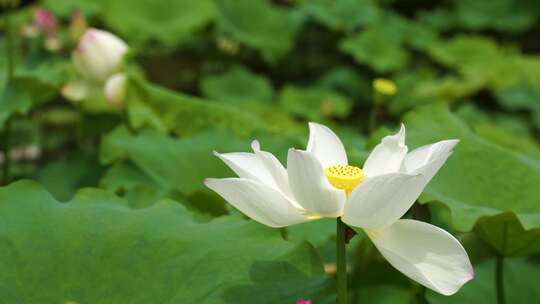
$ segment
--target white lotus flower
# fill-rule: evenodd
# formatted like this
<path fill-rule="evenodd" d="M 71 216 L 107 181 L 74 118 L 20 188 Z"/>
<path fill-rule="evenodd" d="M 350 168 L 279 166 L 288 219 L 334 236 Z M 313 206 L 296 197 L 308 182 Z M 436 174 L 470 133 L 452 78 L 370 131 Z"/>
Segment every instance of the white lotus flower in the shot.
<path fill-rule="evenodd" d="M 382 254 L 393 266 L 410 278 L 431 289 L 445 295 L 452 295 L 466 282 L 475 276 L 466 252 L 458 240 L 446 231 L 428 223 L 401 218 L 420 195 L 426 185 L 449 157 L 458 140 L 446 140 L 418 148 L 409 153 L 405 141 L 405 129 L 403 125 L 397 134 L 385 137 L 372 151 L 362 169 L 348 165 L 347 157 L 341 141 L 328 127 L 310 122 L 310 136 L 306 150 L 289 149 L 286 170 L 273 154 L 261 150 L 257 140 L 252 143 L 253 153 L 216 153 L 240 178 L 206 179 L 205 184 L 246 215 L 265 225 L 273 227 L 284 227 L 324 217 L 340 217 L 348 225 L 362 228 Z"/>
<path fill-rule="evenodd" d="M 128 47 L 126 43 L 112 33 L 94 28 L 89 28 L 81 38 L 77 47 L 73 52 L 72 57 L 75 67 L 81 76 L 86 79 L 97 82 L 105 82 L 111 76 L 121 70 L 124 57 L 128 51 Z"/>

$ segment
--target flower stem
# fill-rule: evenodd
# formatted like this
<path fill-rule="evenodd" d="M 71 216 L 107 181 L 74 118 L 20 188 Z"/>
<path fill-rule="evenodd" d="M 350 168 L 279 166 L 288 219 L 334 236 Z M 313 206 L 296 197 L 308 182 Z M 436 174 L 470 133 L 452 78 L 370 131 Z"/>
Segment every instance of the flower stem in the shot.
<path fill-rule="evenodd" d="M 503 268 L 504 264 L 504 256 L 500 254 L 498 254 L 496 258 L 496 273 L 495 278 L 496 282 L 496 286 L 497 304 L 505 304 L 505 299 L 504 284 L 503 280 L 504 276 Z"/>
<path fill-rule="evenodd" d="M 127 108 L 123 107 L 120 114 L 121 116 L 122 122 L 128 131 L 133 134 L 134 133 L 134 129 L 131 126 L 129 122 L 129 118 Z"/>
<path fill-rule="evenodd" d="M 9 13 L 7 13 L 5 18 L 6 42 L 7 73 L 7 85 L 12 85 L 14 75 L 15 67 L 15 35 Z M 11 125 L 12 119 L 10 116 L 5 122 L 3 138 L 3 151 L 4 159 L 2 171 L 2 178 L 3 184 L 8 184 L 10 179 L 10 169 L 11 161 L 10 157 L 11 143 Z"/>
<path fill-rule="evenodd" d="M 373 98 L 373 102 L 369 115 L 368 126 L 368 130 L 370 133 L 375 131 L 375 130 L 377 126 L 377 120 L 381 110 L 381 108 L 384 102 L 384 96 L 376 92 L 375 91 Z"/>
<path fill-rule="evenodd" d="M 2 148 L 4 157 L 3 161 L 2 176 L 2 182 L 5 186 L 9 183 L 10 179 L 10 164 L 11 160 L 10 156 L 11 132 L 11 118 L 7 118 L 9 119 L 5 122 L 3 136 L 3 146 Z"/>
<path fill-rule="evenodd" d="M 337 222 L 336 255 L 336 267 L 337 289 L 337 304 L 347 304 L 348 299 L 347 290 L 347 284 L 346 261 L 346 252 L 345 248 L 346 244 L 346 230 L 347 226 L 341 221 L 341 218 L 337 218 Z"/>
<path fill-rule="evenodd" d="M 377 123 L 377 118 L 379 110 L 379 106 L 378 104 L 374 104 L 371 109 L 369 116 L 368 125 L 368 130 L 370 133 L 374 131 L 376 129 Z"/>

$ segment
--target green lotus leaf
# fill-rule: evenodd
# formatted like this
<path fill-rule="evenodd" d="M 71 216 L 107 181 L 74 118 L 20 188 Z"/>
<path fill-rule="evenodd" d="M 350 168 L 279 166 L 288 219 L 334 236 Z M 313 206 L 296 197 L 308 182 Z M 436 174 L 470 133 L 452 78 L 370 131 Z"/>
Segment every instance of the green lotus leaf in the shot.
<path fill-rule="evenodd" d="M 265 126 L 256 115 L 226 104 L 202 99 L 173 91 L 144 81 L 136 78 L 130 80 L 129 90 L 128 109 L 130 122 L 137 128 L 149 126 L 164 133 L 171 131 L 184 135 L 196 133 L 209 127 L 220 127 L 232 130 L 245 135 Z"/>
<path fill-rule="evenodd" d="M 420 199 L 422 203 L 439 202 L 450 209 L 452 222 L 455 228 L 461 231 L 469 231 L 475 228 L 482 231 L 486 240 L 502 253 L 510 255 L 531 254 L 539 251 L 540 247 L 534 246 L 522 247 L 524 239 L 540 241 L 540 206 L 537 199 L 540 195 L 540 165 L 537 160 L 520 151 L 510 149 L 487 140 L 476 134 L 461 120 L 449 112 L 447 107 L 439 105 L 430 105 L 411 112 L 405 116 L 408 135 L 407 142 L 411 149 L 415 147 L 445 139 L 456 138 L 460 140 L 454 152 L 441 170 L 429 184 Z M 507 213 L 516 219 L 517 223 L 510 222 L 511 232 L 500 231 L 501 225 L 509 221 Z M 497 225 L 493 224 L 493 220 L 500 220 Z"/>
<path fill-rule="evenodd" d="M 103 17 L 107 25 L 120 35 L 129 41 L 131 45 L 145 45 L 156 41 L 167 47 L 174 47 L 181 43 L 194 32 L 200 30 L 214 19 L 215 11 L 213 0 L 204 0 L 192 1 L 186 0 L 164 1 L 146 1 L 114 0 L 105 2 L 103 6 Z"/>
<path fill-rule="evenodd" d="M 235 39 L 248 46 L 259 50 L 268 61 L 275 61 L 291 50 L 294 44 L 294 39 L 303 19 L 295 10 L 274 5 L 269 0 L 217 0 L 217 22 L 219 27 Z"/>
<path fill-rule="evenodd" d="M 332 291 L 330 281 L 324 274 L 320 260 L 309 243 L 284 241 L 278 231 L 235 216 L 226 216 L 204 224 L 196 223 L 180 204 L 164 200 L 144 208 L 132 209 L 125 201 L 103 190 L 93 189 L 80 190 L 69 203 L 60 203 L 34 181 L 20 181 L 0 189 L 0 280 L 0 292 L 4 303 L 144 303 L 252 303 L 256 296 L 257 303 L 291 303 L 302 297 L 316 300 Z"/>
<path fill-rule="evenodd" d="M 201 90 L 206 97 L 213 100 L 223 101 L 231 103 L 239 103 L 249 101 L 270 101 L 274 94 L 272 86 L 268 79 L 262 76 L 253 73 L 245 68 L 237 66 L 220 75 L 216 75 L 208 76 L 201 81 Z"/>
<path fill-rule="evenodd" d="M 522 304 L 537 303 L 540 298 L 540 290 L 536 288 L 537 284 L 536 278 L 540 276 L 540 266 L 539 261 L 535 260 L 520 258 L 506 258 L 504 262 L 503 281 L 505 292 L 505 302 L 510 303 Z M 489 259 L 475 266 L 475 279 L 463 286 L 463 288 L 454 295 L 449 297 L 441 295 L 431 291 L 427 291 L 426 297 L 431 304 L 442 304 L 459 303 L 463 304 L 486 303 L 497 303 L 495 284 L 495 259 Z"/>
<path fill-rule="evenodd" d="M 371 0 L 339 0 L 335 1 L 329 0 L 316 0 L 314 1 L 308 1 L 303 3 L 305 10 L 316 19 L 323 24 L 334 30 L 345 30 L 349 31 L 354 29 L 357 25 L 363 25 L 371 22 L 377 19 L 379 12 L 379 10 L 375 2 Z"/>

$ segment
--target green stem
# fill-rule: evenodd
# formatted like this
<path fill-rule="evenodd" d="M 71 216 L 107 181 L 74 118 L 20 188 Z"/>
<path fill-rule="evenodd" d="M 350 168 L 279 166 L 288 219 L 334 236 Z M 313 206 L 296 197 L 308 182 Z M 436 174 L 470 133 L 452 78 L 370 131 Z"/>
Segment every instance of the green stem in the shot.
<path fill-rule="evenodd" d="M 338 304 L 347 304 L 348 299 L 347 290 L 347 283 L 346 260 L 346 252 L 345 248 L 346 244 L 346 226 L 341 220 L 341 218 L 337 218 L 337 227 L 336 250 L 336 270 L 337 286 Z"/>
<path fill-rule="evenodd" d="M 10 180 L 10 166 L 11 160 L 10 156 L 11 132 L 11 118 L 8 118 L 8 119 L 5 123 L 4 129 L 3 140 L 4 143 L 2 148 L 4 157 L 2 172 L 2 180 L 4 185 L 8 184 Z"/>
<path fill-rule="evenodd" d="M 378 112 L 379 112 L 379 107 L 377 103 L 375 103 L 372 107 L 370 112 L 368 124 L 368 130 L 370 133 L 374 131 L 376 129 Z"/>
<path fill-rule="evenodd" d="M 496 260 L 496 273 L 495 278 L 496 282 L 496 286 L 497 304 L 505 304 L 505 297 L 503 277 L 504 275 L 503 271 L 504 261 L 504 256 L 500 254 L 498 254 Z"/>
<path fill-rule="evenodd" d="M 415 220 L 423 221 L 429 223 L 431 220 L 431 214 L 429 209 L 426 205 L 420 204 L 418 201 L 414 203 L 411 212 L 412 210 L 412 215 Z"/>
<path fill-rule="evenodd" d="M 127 108 L 123 107 L 120 114 L 121 116 L 122 122 L 126 128 L 130 133 L 134 133 L 134 131 L 129 122 L 129 118 Z"/>
<path fill-rule="evenodd" d="M 15 50 L 14 52 L 15 44 L 15 38 L 13 29 L 9 13 L 5 16 L 6 43 L 7 73 L 7 85 L 10 85 L 13 80 L 15 69 Z M 8 184 L 10 180 L 10 169 L 11 161 L 10 157 L 11 143 L 11 124 L 13 118 L 9 117 L 6 122 L 4 127 L 3 142 L 4 140 L 3 151 L 4 159 L 2 171 L 3 173 L 3 179 L 2 177 L 3 184 Z"/>
<path fill-rule="evenodd" d="M 379 114 L 379 113 L 384 102 L 384 96 L 376 92 L 375 91 L 373 98 L 373 102 L 370 113 L 368 123 L 368 128 L 370 133 L 374 131 L 376 131 L 375 130 L 377 126 L 377 121 Z"/>

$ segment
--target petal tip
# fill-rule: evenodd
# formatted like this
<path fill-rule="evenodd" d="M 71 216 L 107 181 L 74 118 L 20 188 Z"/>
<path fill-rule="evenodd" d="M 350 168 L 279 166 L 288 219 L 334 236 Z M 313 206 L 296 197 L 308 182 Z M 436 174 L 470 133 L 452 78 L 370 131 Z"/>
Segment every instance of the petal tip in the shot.
<path fill-rule="evenodd" d="M 398 138 L 398 141 L 400 145 L 404 145 L 405 143 L 406 129 L 404 124 L 402 123 L 401 123 L 399 132 L 394 135 Z"/>
<path fill-rule="evenodd" d="M 452 144 L 452 148 L 458 144 L 459 142 L 460 144 L 460 139 L 450 139 L 447 141 L 451 146 Z"/>
<path fill-rule="evenodd" d="M 256 139 L 254 139 L 251 143 L 251 147 L 253 151 L 259 151 L 261 146 L 260 147 L 260 142 Z"/>

